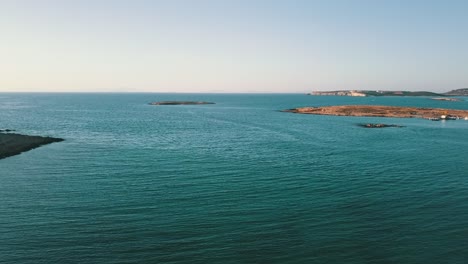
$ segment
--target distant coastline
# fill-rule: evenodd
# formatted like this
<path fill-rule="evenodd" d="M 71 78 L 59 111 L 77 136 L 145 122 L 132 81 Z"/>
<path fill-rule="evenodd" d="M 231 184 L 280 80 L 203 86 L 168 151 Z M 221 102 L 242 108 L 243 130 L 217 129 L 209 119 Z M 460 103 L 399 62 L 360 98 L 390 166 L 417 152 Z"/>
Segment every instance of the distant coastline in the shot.
<path fill-rule="evenodd" d="M 445 93 L 437 93 L 425 91 L 396 91 L 374 90 L 348 90 L 326 91 L 315 91 L 308 94 L 308 95 L 327 96 L 355 96 L 359 97 L 372 96 L 431 96 L 435 97 L 456 96 L 468 96 L 468 88 L 461 88 L 463 89 L 458 89 Z"/>

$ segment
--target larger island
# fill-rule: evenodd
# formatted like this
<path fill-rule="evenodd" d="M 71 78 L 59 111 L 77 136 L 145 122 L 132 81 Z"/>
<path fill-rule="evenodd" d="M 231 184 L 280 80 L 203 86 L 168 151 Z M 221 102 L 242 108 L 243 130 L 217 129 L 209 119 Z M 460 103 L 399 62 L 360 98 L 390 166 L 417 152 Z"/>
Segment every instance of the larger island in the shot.
<path fill-rule="evenodd" d="M 49 137 L 33 136 L 22 135 L 13 133 L 6 133 L 0 132 L 0 159 L 1 159 L 15 155 L 17 155 L 21 153 L 50 143 L 63 141 L 65 139 Z M 7 132 L 12 130 L 2 130 Z"/>
<path fill-rule="evenodd" d="M 449 118 L 461 118 L 468 119 L 468 110 L 443 109 L 441 108 L 423 108 L 411 107 L 389 106 L 359 105 L 344 105 L 342 106 L 307 107 L 306 107 L 283 110 L 284 112 L 288 112 L 304 114 L 326 115 L 343 116 L 355 116 L 378 117 L 387 117 L 410 118 L 425 118 L 430 119 Z"/>

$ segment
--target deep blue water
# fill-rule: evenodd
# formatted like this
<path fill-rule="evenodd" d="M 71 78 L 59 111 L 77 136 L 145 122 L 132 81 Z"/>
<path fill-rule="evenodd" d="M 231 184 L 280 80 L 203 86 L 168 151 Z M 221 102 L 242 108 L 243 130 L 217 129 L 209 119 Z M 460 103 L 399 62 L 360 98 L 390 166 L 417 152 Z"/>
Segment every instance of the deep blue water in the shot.
<path fill-rule="evenodd" d="M 19 133 L 63 137 L 66 141 L 49 145 L 0 161 L 0 263 L 438 263 L 468 263 L 468 120 L 437 122 L 420 119 L 395 119 L 301 115 L 276 111 L 293 107 L 347 104 L 370 104 L 423 106 L 468 109 L 468 102 L 443 102 L 411 97 L 330 97 L 294 95 L 174 94 L 5 94 L 0 94 L 0 128 L 16 129 Z M 151 106 L 146 103 L 158 100 L 194 100 L 215 101 L 216 105 L 178 106 Z M 404 125 L 405 128 L 365 129 L 355 125 L 364 122 L 380 122 Z"/>

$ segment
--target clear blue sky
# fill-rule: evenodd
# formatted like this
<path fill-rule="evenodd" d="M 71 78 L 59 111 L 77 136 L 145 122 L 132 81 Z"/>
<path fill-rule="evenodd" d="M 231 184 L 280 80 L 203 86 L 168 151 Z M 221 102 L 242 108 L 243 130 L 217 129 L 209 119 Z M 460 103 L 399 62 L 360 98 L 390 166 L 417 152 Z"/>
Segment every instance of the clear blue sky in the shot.
<path fill-rule="evenodd" d="M 285 0 L 281 1 L 269 0 L 169 0 L 165 1 L 135 0 L 0 0 L 0 91 L 75 91 L 208 92 L 308 92 L 313 90 L 356 89 L 419 90 L 444 91 L 468 86 L 468 1 L 448 0 L 433 1 L 429 0 Z"/>

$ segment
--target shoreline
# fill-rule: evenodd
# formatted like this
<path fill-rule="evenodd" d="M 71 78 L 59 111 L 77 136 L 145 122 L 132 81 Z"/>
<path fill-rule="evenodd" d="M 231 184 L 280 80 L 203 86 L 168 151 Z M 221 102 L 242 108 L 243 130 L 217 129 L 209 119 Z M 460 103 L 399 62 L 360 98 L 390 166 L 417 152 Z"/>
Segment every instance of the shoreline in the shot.
<path fill-rule="evenodd" d="M 0 159 L 2 159 L 23 153 L 28 151 L 51 143 L 64 141 L 64 139 L 60 138 L 33 136 L 24 135 L 13 133 L 0 133 Z"/>
<path fill-rule="evenodd" d="M 468 110 L 445 109 L 441 108 L 429 108 L 409 107 L 391 106 L 357 105 L 344 105 L 342 106 L 309 107 L 294 108 L 292 109 L 283 110 L 283 112 L 287 112 L 303 114 L 325 115 L 342 116 L 380 117 L 410 118 L 422 118 L 429 119 L 440 118 L 444 116 L 449 117 L 456 117 L 463 118 L 468 117 Z"/>

